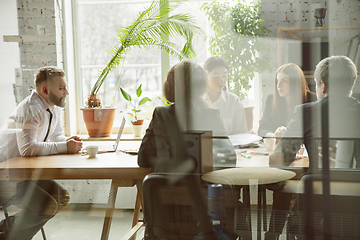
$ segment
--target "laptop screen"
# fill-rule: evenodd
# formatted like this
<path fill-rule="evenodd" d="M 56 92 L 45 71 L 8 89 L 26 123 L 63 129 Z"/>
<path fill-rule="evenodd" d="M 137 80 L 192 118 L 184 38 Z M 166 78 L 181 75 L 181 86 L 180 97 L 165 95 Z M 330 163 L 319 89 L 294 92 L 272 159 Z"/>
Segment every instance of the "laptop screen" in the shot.
<path fill-rule="evenodd" d="M 126 121 L 124 116 L 122 119 L 122 120 L 121 124 L 119 128 L 119 131 L 114 145 L 114 149 L 116 152 L 120 141 L 121 136 L 124 129 L 125 123 Z"/>

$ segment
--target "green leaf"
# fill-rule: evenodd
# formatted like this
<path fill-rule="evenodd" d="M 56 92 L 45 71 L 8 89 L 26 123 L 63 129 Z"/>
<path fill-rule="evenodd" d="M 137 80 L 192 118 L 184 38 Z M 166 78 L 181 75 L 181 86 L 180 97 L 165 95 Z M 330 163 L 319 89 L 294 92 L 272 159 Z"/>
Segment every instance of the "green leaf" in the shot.
<path fill-rule="evenodd" d="M 133 112 L 138 113 L 142 111 L 138 109 L 132 109 Z"/>
<path fill-rule="evenodd" d="M 214 1 L 210 3 L 204 3 L 201 8 L 209 19 L 211 26 L 214 31 L 214 36 L 209 39 L 209 50 L 212 55 L 220 55 L 228 63 L 229 67 L 228 86 L 230 91 L 238 95 L 241 99 L 246 95 L 246 91 L 251 87 L 250 83 L 253 79 L 255 71 L 259 73 L 267 69 L 271 69 L 268 61 L 262 61 L 270 54 L 269 47 L 262 43 L 259 38 L 270 32 L 266 27 L 262 26 L 263 19 L 261 19 L 261 9 L 258 3 L 247 4 L 244 0 L 237 0 L 235 5 L 228 2 L 218 1 Z"/>
<path fill-rule="evenodd" d="M 151 99 L 147 97 L 142 98 L 139 102 L 139 106 L 144 105 L 142 104 L 146 104 L 145 103 L 150 101 L 151 103 Z"/>
<path fill-rule="evenodd" d="M 128 94 L 121 86 L 120 88 L 121 92 L 125 100 L 129 101 L 130 103 L 132 99 L 130 95 L 131 94 Z"/>
<path fill-rule="evenodd" d="M 137 97 L 140 97 L 142 93 L 142 88 L 141 90 L 142 85 L 141 83 L 137 89 L 136 88 L 136 93 Z"/>
<path fill-rule="evenodd" d="M 104 83 L 110 71 L 112 71 L 125 61 L 126 55 L 132 47 L 143 48 L 147 48 L 151 46 L 155 46 L 181 60 L 185 58 L 190 58 L 195 59 L 194 40 L 195 35 L 204 35 L 203 30 L 195 24 L 195 18 L 186 13 L 181 13 L 170 16 L 170 13 L 176 12 L 176 8 L 180 6 L 181 1 L 176 1 L 169 4 L 168 0 L 153 0 L 150 5 L 143 10 L 139 12 L 130 25 L 122 27 L 118 30 L 118 40 L 119 44 L 113 47 L 108 51 L 111 56 L 110 61 L 106 62 L 106 66 L 100 70 L 98 78 L 91 90 L 91 94 L 96 94 Z M 169 41 L 168 36 L 178 41 L 183 43 L 183 46 L 174 42 Z M 124 98 L 131 102 L 131 98 L 125 97 L 123 90 L 122 92 Z M 179 41 L 179 37 L 184 38 Z"/>

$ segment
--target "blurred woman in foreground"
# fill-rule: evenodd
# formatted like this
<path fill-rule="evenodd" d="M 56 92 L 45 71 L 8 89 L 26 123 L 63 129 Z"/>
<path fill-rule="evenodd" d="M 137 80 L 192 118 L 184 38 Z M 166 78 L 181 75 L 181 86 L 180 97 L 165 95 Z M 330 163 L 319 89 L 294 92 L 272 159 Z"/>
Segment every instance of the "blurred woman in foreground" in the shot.
<path fill-rule="evenodd" d="M 188 60 L 184 60 L 172 67 L 168 73 L 167 78 L 163 86 L 163 92 L 166 99 L 175 105 L 155 107 L 152 119 L 141 144 L 138 155 L 138 164 L 142 167 L 151 167 L 152 171 L 159 172 L 191 172 L 191 167 L 182 165 L 186 155 L 183 146 L 182 133 L 185 131 L 212 131 L 212 136 L 226 136 L 226 131 L 218 109 L 209 107 L 203 97 L 206 85 L 206 73 L 197 63 Z"/>

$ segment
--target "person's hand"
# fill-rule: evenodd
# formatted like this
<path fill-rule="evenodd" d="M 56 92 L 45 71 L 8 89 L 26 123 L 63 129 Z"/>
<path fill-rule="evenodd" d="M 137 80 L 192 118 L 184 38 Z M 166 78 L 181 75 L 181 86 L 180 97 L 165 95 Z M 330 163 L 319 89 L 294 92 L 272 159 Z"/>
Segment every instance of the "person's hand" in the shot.
<path fill-rule="evenodd" d="M 282 126 L 280 127 L 278 127 L 275 132 L 274 135 L 274 136 L 277 140 L 281 140 L 280 139 L 286 130 L 286 127 Z"/>
<path fill-rule="evenodd" d="M 67 139 L 66 144 L 67 142 L 67 153 L 71 154 L 78 153 L 80 150 L 81 152 L 82 146 L 82 142 L 80 141 L 78 141 L 72 138 L 68 138 L 70 139 Z"/>
<path fill-rule="evenodd" d="M 83 139 L 77 136 L 71 136 L 71 137 L 66 140 L 68 140 L 72 139 L 76 141 L 82 141 Z"/>
<path fill-rule="evenodd" d="M 303 145 L 297 153 L 296 152 L 295 160 L 304 158 L 304 154 L 303 156 L 305 148 Z"/>

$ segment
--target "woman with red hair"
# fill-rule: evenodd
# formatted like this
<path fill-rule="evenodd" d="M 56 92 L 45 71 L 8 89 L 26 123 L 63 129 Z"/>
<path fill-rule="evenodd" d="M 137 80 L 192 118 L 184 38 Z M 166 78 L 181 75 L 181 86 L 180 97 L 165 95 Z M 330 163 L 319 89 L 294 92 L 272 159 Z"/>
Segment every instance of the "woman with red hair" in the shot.
<path fill-rule="evenodd" d="M 262 137 L 275 137 L 280 138 L 285 130 L 287 125 L 290 120 L 296 105 L 298 105 L 309 102 L 316 101 L 316 94 L 310 91 L 302 71 L 295 63 L 288 63 L 279 67 L 276 73 L 274 84 L 275 86 L 273 94 L 268 95 L 265 105 L 262 118 L 259 123 L 258 135 Z"/>

